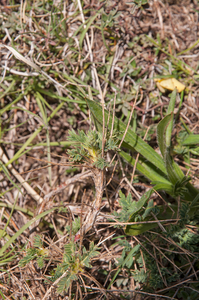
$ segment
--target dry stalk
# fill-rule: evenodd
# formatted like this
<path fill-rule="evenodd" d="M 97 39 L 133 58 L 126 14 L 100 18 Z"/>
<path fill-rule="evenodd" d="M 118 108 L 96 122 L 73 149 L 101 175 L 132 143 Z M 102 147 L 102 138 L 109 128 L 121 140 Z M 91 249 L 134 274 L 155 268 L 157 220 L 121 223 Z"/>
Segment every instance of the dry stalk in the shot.
<path fill-rule="evenodd" d="M 91 171 L 86 171 L 86 172 L 79 174 L 75 175 L 74 177 L 70 178 L 64 183 L 59 186 L 52 191 L 46 195 L 45 195 L 44 199 L 46 200 L 47 198 L 47 200 L 53 196 L 57 194 L 63 190 L 68 186 L 71 184 L 73 184 L 77 182 L 84 182 L 84 179 L 88 177 L 92 176 L 92 175 Z"/>
<path fill-rule="evenodd" d="M 84 234 L 88 232 L 92 227 L 94 223 L 99 212 L 101 206 L 101 202 L 103 194 L 104 188 L 104 170 L 96 169 L 98 168 L 93 168 L 92 171 L 92 177 L 94 182 L 96 194 L 95 199 L 92 206 L 89 211 L 86 217 L 83 225 L 81 229 L 76 233 L 75 237 L 75 241 L 77 241 L 80 239 L 81 233 Z"/>
<path fill-rule="evenodd" d="M 43 198 L 36 192 L 35 191 L 28 183 L 24 181 L 23 177 L 13 168 L 11 164 L 7 166 L 7 167 L 20 183 L 30 196 L 39 204 L 42 204 L 40 203 L 44 202 Z M 0 148 L 0 160 L 2 160 L 6 165 L 9 161 L 6 155 L 3 152 L 2 148 Z"/>

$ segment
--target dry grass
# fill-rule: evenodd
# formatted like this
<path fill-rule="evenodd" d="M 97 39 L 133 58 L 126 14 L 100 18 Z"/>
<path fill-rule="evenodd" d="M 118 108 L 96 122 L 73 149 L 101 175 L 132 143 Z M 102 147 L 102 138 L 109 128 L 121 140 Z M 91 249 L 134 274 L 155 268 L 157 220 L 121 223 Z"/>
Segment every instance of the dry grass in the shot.
<path fill-rule="evenodd" d="M 118 221 L 112 213 L 121 211 L 119 192 L 130 193 L 136 202 L 150 187 L 150 182 L 112 152 L 105 157 L 109 162 L 114 158 L 115 167 L 98 173 L 87 165 L 81 166 L 68 161 L 66 150 L 72 145 L 68 140 L 68 130 L 94 130 L 93 123 L 85 99 L 93 99 L 106 108 L 131 127 L 154 148 L 157 148 L 156 131 L 157 124 L 164 116 L 170 100 L 168 93 L 160 93 L 154 81 L 154 77 L 171 74 L 186 85 L 185 93 L 178 97 L 175 110 L 176 122 L 173 134 L 174 145 L 181 145 L 179 140 L 185 131 L 199 134 L 198 61 L 198 18 L 199 4 L 197 0 L 167 1 L 101 1 L 15 1 L 1 0 L 0 5 L 0 36 L 1 42 L 0 63 L 2 74 L 0 86 L 1 114 L 1 163 L 0 184 L 1 190 L 0 209 L 0 231 L 2 252 L 0 258 L 0 297 L 6 299 L 186 299 L 187 295 L 198 300 L 198 238 L 197 223 L 189 222 L 186 226 L 192 236 L 191 248 L 166 233 L 167 225 L 177 226 L 172 217 L 166 224 L 159 223 L 160 228 L 137 236 L 128 236 L 123 232 L 127 222 Z M 70 266 L 77 266 L 78 271 L 68 290 L 62 293 L 57 293 L 57 285 L 62 277 L 51 280 L 57 265 L 63 262 L 64 248 L 76 237 L 74 253 L 75 260 Z M 175 148 L 176 159 L 184 172 L 190 174 L 194 185 L 198 186 L 198 151 L 197 147 Z M 18 264 L 32 246 L 38 233 L 44 245 L 38 249 L 45 251 L 36 255 L 44 257 L 44 265 L 40 268 L 34 259 L 23 267 Z M 90 266 L 74 265 L 83 254 L 83 246 L 89 254 L 91 241 L 97 246 L 99 253 L 90 257 Z M 164 204 L 164 196 L 153 193 L 154 204 Z M 17 58 L 10 52 L 16 50 L 22 55 Z M 102 138 L 105 144 L 106 130 L 104 125 Z M 17 239 L 10 240 L 18 232 Z"/>

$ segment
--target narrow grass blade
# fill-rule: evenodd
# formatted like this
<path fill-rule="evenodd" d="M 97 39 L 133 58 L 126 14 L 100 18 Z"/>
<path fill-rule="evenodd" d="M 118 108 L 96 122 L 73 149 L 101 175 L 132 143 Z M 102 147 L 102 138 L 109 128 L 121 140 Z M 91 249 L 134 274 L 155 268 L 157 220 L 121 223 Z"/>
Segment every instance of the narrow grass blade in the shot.
<path fill-rule="evenodd" d="M 8 161 L 7 165 L 9 165 L 10 164 L 21 156 L 23 152 L 30 144 L 42 129 L 43 129 L 44 125 L 40 126 L 24 144 L 16 154 Z M 61 103 L 60 103 L 47 119 L 48 121 L 48 123 L 61 108 L 65 103 L 63 102 Z"/>
<path fill-rule="evenodd" d="M 47 114 L 45 104 L 43 100 L 43 97 L 37 91 L 36 96 L 36 100 L 41 112 L 44 124 L 46 125 L 46 133 L 47 151 L 47 159 L 50 163 L 51 159 L 50 142 L 50 138 L 49 134 L 48 125 Z M 49 180 L 51 186 L 52 184 L 52 174 L 51 165 L 52 164 L 48 163 L 49 167 L 48 168 Z"/>
<path fill-rule="evenodd" d="M 154 44 L 158 49 L 164 53 L 169 57 L 172 59 L 173 63 L 174 64 L 184 72 L 185 74 L 190 75 L 190 70 L 194 72 L 195 73 L 197 73 L 197 71 L 192 68 L 192 67 L 187 64 L 182 60 L 174 56 L 167 51 L 166 51 L 152 38 L 148 36 L 146 36 L 148 40 Z M 181 66 L 183 65 L 184 67 Z"/>
<path fill-rule="evenodd" d="M 15 205 L 17 206 L 14 206 L 14 209 L 18 211 L 20 211 L 30 216 L 31 217 L 33 217 L 33 213 L 28 209 L 27 208 L 23 208 L 19 206 Z M 0 202 L 0 208 L 3 207 L 11 209 L 13 208 L 13 205 L 8 205 L 10 204 Z"/>
<path fill-rule="evenodd" d="M 0 161 L 0 170 L 4 170 L 3 171 L 5 175 L 15 188 L 19 189 L 18 190 L 21 194 L 22 196 L 23 194 L 19 186 L 14 182 L 10 176 L 10 174 L 8 170 L 1 160 Z"/>
<path fill-rule="evenodd" d="M 148 161 L 142 157 L 139 157 L 139 159 L 136 165 L 136 169 L 152 182 L 160 182 L 163 184 L 169 184 L 169 182 L 166 178 L 166 175 L 162 172 L 153 164 Z M 135 165 L 135 159 L 125 151 L 120 151 L 119 154 L 122 157 L 130 164 L 133 166 Z"/>
<path fill-rule="evenodd" d="M 2 115 L 8 110 L 16 103 L 21 100 L 24 96 L 25 95 L 28 93 L 28 89 L 23 92 L 25 93 L 20 94 L 17 98 L 6 106 L 0 110 L 0 115 Z"/>
<path fill-rule="evenodd" d="M 0 240 L 4 234 L 5 233 L 10 221 L 14 211 L 18 198 L 18 194 L 13 204 L 13 206 L 10 214 L 6 224 L 4 227 L 5 228 L 1 231 L 0 236 Z"/>
<path fill-rule="evenodd" d="M 43 123 L 42 119 L 36 114 L 24 108 L 17 106 L 13 106 L 8 109 L 9 110 L 13 110 L 17 109 L 15 110 L 20 110 L 25 112 L 30 115 L 31 115 L 35 118 L 37 119 L 42 123 Z M 18 125 L 12 127 L 8 129 L 7 130 L 7 131 L 11 130 L 15 128 L 17 128 L 28 122 L 28 120 L 27 120 L 23 122 L 18 124 Z"/>
<path fill-rule="evenodd" d="M 97 17 L 99 13 L 95 13 L 97 14 L 94 14 L 94 16 L 92 16 L 87 24 L 80 37 L 79 41 L 80 49 L 82 49 L 82 46 L 84 38 L 88 30 L 93 22 Z"/>
<path fill-rule="evenodd" d="M 4 98 L 9 92 L 11 89 L 12 91 L 12 89 L 16 83 L 16 82 L 14 79 L 12 82 L 5 91 L 5 92 L 0 95 L 0 99 Z"/>
<path fill-rule="evenodd" d="M 54 92 L 47 91 L 43 89 L 41 89 L 37 87 L 37 91 L 41 93 L 42 94 L 49 96 L 50 98 L 57 99 L 67 102 L 71 102 L 81 104 L 85 104 L 85 101 L 81 100 L 73 99 L 71 99 L 67 97 L 63 97 L 53 93 Z"/>
<path fill-rule="evenodd" d="M 176 88 L 175 88 L 171 95 L 169 104 L 167 112 L 167 114 L 174 113 L 175 104 L 176 100 L 176 96 L 177 92 Z M 173 120 L 174 118 L 172 117 L 170 122 L 169 122 L 168 126 L 166 130 L 166 146 L 168 147 L 170 146 L 172 133 L 173 127 Z"/>
<path fill-rule="evenodd" d="M 48 214 L 49 214 L 53 211 L 57 209 L 57 207 L 55 207 L 53 208 L 48 210 L 38 215 L 29 221 L 13 235 L 5 244 L 0 250 L 0 255 L 1 257 L 4 253 L 9 247 L 23 232 L 31 225 L 36 221 L 40 219 L 41 218 L 42 218 Z"/>

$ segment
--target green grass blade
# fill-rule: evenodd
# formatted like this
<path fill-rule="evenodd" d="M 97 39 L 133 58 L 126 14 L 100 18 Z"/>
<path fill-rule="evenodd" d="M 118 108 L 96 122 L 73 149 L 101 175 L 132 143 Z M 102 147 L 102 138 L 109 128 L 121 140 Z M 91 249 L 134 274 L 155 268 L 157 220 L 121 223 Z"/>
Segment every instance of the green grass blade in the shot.
<path fill-rule="evenodd" d="M 165 166 L 163 160 L 159 154 L 155 152 L 156 151 L 145 142 L 135 133 L 129 128 L 126 135 L 124 140 L 132 150 L 135 150 L 148 160 L 151 163 L 159 169 L 164 173 L 167 174 Z M 103 124 L 102 108 L 101 108 L 100 104 L 97 103 L 88 99 L 86 99 L 86 101 L 92 114 L 94 120 L 97 127 L 98 128 L 102 128 Z M 122 135 L 125 131 L 126 127 L 126 125 L 117 118 L 115 116 L 114 121 L 114 129 L 122 133 L 122 134 L 118 137 L 122 139 Z M 108 128 L 111 129 L 112 123 L 112 115 L 111 117 L 110 115 L 109 120 Z M 105 123 L 107 123 L 108 117 L 108 111 L 105 110 Z"/>
<path fill-rule="evenodd" d="M 20 211 L 30 216 L 31 217 L 33 217 L 33 213 L 27 208 L 23 208 L 19 206 L 15 205 L 17 206 L 14 206 L 14 209 L 18 211 Z M 10 205 L 6 203 L 0 202 L 0 208 L 3 207 L 11 209 L 13 208 L 13 205 Z"/>
<path fill-rule="evenodd" d="M 188 52 L 192 50 L 192 49 L 198 45 L 199 41 L 199 39 L 188 48 L 184 50 L 177 54 L 179 56 Z"/>
<path fill-rule="evenodd" d="M 0 95 L 0 99 L 4 98 L 14 86 L 16 82 L 14 79 L 12 82 L 5 91 L 5 92 Z"/>
<path fill-rule="evenodd" d="M 27 91 L 24 91 L 24 93 L 20 94 L 17 98 L 2 109 L 0 111 L 0 115 L 2 115 L 8 110 L 16 103 L 22 99 L 27 93 L 29 91 L 25 90 Z"/>
<path fill-rule="evenodd" d="M 53 208 L 48 210 L 44 212 L 43 212 L 35 217 L 29 221 L 13 235 L 5 244 L 0 250 L 0 255 L 1 257 L 4 253 L 9 247 L 23 232 L 31 225 L 36 221 L 40 219 L 41 218 L 42 218 L 48 214 L 49 214 L 53 211 L 57 209 L 57 207 L 55 207 Z"/>
<path fill-rule="evenodd" d="M 48 125 L 47 114 L 44 100 L 42 96 L 41 96 L 38 91 L 36 94 L 36 100 L 40 109 L 44 122 L 44 123 L 46 126 L 46 133 L 47 151 L 47 159 L 49 163 L 51 160 L 50 142 L 50 138 L 49 134 Z M 51 186 L 52 184 L 52 172 L 51 165 L 52 164 L 48 163 L 49 167 L 48 168 L 49 180 Z"/>
<path fill-rule="evenodd" d="M 97 17 L 99 13 L 95 13 L 97 14 L 94 14 L 94 16 L 92 16 L 87 24 L 80 37 L 79 41 L 80 49 L 82 49 L 82 46 L 84 38 L 88 30 L 93 22 Z"/>
<path fill-rule="evenodd" d="M 175 104 L 176 100 L 176 95 L 177 91 L 176 88 L 175 88 L 171 95 L 171 96 L 167 112 L 167 114 L 174 113 Z M 166 146 L 169 147 L 171 143 L 171 139 L 173 127 L 173 120 L 174 118 L 172 117 L 170 122 L 169 122 L 168 126 L 166 130 Z"/>
<path fill-rule="evenodd" d="M 7 110 L 16 110 L 14 109 L 19 110 L 26 112 L 30 115 L 31 115 L 37 119 L 38 119 L 43 123 L 42 119 L 41 118 L 41 117 L 34 113 L 24 108 L 17 106 L 13 106 Z M 7 130 L 7 131 L 11 130 L 15 128 L 17 128 L 28 122 L 28 120 L 25 121 L 15 126 L 8 129 Z"/>
<path fill-rule="evenodd" d="M 12 184 L 15 188 L 17 188 L 20 193 L 21 193 L 22 196 L 23 194 L 22 192 L 16 183 L 14 182 L 10 176 L 9 172 L 7 168 L 0 159 L 0 170 L 3 170 L 4 173 L 8 179 Z"/>
<path fill-rule="evenodd" d="M 18 193 L 17 196 L 15 200 L 10 214 L 6 224 L 0 234 L 0 240 L 4 234 L 5 233 L 10 221 L 14 211 L 18 198 Z"/>
<path fill-rule="evenodd" d="M 152 38 L 146 35 L 147 39 L 151 42 L 160 50 L 172 59 L 173 63 L 174 64 L 179 67 L 180 67 L 183 72 L 188 75 L 190 75 L 190 71 L 188 70 L 192 70 L 195 74 L 197 71 L 192 68 L 192 67 L 187 64 L 182 60 L 174 56 L 167 51 L 166 52 L 163 48 L 162 50 L 162 46 L 161 46 Z M 184 67 L 181 66 L 184 65 Z"/>
<path fill-rule="evenodd" d="M 37 91 L 38 91 L 42 94 L 49 96 L 50 98 L 57 99 L 61 100 L 65 102 L 71 102 L 81 104 L 85 104 L 85 101 L 81 100 L 73 99 L 71 97 L 71 99 L 67 97 L 63 97 L 53 93 L 37 87 Z"/>
<path fill-rule="evenodd" d="M 145 159 L 141 157 L 140 156 L 138 162 L 136 165 L 136 169 L 151 181 L 164 183 L 165 184 L 169 184 L 169 181 L 165 178 L 165 174 L 162 172 L 151 163 Z M 124 151 L 120 151 L 119 153 L 121 157 L 123 157 L 127 162 L 133 166 L 135 165 L 135 159 L 127 153 Z"/>
<path fill-rule="evenodd" d="M 16 154 L 10 159 L 6 165 L 9 165 L 10 164 L 21 156 L 23 152 L 30 144 L 42 129 L 43 129 L 44 125 L 43 125 L 39 127 L 32 135 L 24 144 Z M 47 119 L 48 121 L 48 123 L 61 108 L 65 103 L 63 102 L 61 103 L 60 103 Z"/>

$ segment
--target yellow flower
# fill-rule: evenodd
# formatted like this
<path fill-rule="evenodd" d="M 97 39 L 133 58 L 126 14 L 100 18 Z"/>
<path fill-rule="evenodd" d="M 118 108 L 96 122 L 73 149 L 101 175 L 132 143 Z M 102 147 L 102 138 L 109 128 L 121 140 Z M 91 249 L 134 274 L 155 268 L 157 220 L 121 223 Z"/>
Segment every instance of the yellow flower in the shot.
<path fill-rule="evenodd" d="M 185 85 L 184 85 L 174 78 L 159 79 L 157 78 L 153 80 L 156 82 L 156 83 L 160 91 L 164 93 L 167 90 L 165 89 L 173 91 L 176 87 L 179 93 L 185 89 Z"/>

